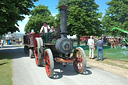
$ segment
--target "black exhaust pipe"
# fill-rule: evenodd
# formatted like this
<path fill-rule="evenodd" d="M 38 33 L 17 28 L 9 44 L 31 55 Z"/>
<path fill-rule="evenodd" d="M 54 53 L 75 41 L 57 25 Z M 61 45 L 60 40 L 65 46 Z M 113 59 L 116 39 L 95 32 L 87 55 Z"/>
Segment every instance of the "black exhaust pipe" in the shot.
<path fill-rule="evenodd" d="M 66 37 L 67 39 L 67 32 L 68 34 L 67 29 L 67 6 L 61 5 L 63 6 L 58 7 L 60 8 L 60 12 L 61 18 L 60 17 L 61 23 L 60 27 L 61 29 L 61 37 Z"/>
<path fill-rule="evenodd" d="M 71 40 L 67 38 L 67 32 L 68 34 L 67 29 L 67 6 L 61 5 L 63 6 L 58 7 L 60 8 L 60 12 L 61 18 L 60 16 L 61 22 L 61 26 L 60 24 L 61 31 L 60 36 L 61 34 L 61 38 L 57 40 L 56 44 L 56 48 L 59 53 L 65 54 L 65 57 L 69 56 L 67 55 L 70 54 L 73 48 L 73 44 Z"/>

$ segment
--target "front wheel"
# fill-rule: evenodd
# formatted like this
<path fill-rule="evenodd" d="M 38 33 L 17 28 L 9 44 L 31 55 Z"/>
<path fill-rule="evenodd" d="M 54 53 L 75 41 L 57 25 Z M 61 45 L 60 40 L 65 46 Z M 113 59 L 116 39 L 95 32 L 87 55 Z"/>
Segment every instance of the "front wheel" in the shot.
<path fill-rule="evenodd" d="M 86 55 L 84 51 L 81 47 L 77 47 L 75 50 L 73 55 L 75 59 L 73 63 L 74 68 L 77 73 L 83 73 L 86 69 Z"/>
<path fill-rule="evenodd" d="M 45 64 L 45 68 L 47 76 L 51 78 L 52 77 L 54 76 L 54 63 L 52 51 L 50 49 L 46 49 L 44 52 L 44 58 Z"/>

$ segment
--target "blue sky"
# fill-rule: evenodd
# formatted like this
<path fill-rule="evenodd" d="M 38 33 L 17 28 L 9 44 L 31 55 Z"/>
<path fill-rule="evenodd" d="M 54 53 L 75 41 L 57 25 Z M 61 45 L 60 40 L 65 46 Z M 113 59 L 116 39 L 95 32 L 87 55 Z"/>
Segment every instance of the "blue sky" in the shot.
<path fill-rule="evenodd" d="M 40 4 L 47 6 L 48 6 L 48 8 L 54 16 L 56 13 L 57 15 L 58 11 L 56 8 L 58 4 L 58 0 L 40 0 L 37 2 L 35 2 L 35 5 L 38 6 Z M 100 5 L 99 6 L 99 8 L 98 8 L 101 13 L 102 11 L 103 15 L 105 13 L 105 9 L 109 8 L 108 7 L 105 3 L 111 0 L 95 0 L 96 4 Z"/>
<path fill-rule="evenodd" d="M 58 11 L 56 8 L 58 4 L 58 0 L 40 0 L 37 2 L 35 2 L 35 6 L 38 6 L 40 4 L 47 6 L 48 6 L 48 8 L 54 16 L 56 13 L 57 15 Z"/>
<path fill-rule="evenodd" d="M 48 8 L 51 12 L 54 17 L 58 12 L 58 10 L 56 8 L 58 4 L 58 0 L 40 0 L 34 3 L 36 7 L 37 6 L 40 4 L 43 5 L 48 6 Z M 109 8 L 108 7 L 105 3 L 109 1 L 112 1 L 110 0 L 95 0 L 96 4 L 100 5 L 99 6 L 98 10 L 99 8 L 99 12 L 102 12 L 104 16 L 105 12 L 105 9 Z M 26 18 L 21 22 L 22 21 L 18 22 L 20 31 L 22 33 L 24 33 L 24 29 L 25 25 L 28 21 L 29 20 L 29 16 L 25 16 Z"/>

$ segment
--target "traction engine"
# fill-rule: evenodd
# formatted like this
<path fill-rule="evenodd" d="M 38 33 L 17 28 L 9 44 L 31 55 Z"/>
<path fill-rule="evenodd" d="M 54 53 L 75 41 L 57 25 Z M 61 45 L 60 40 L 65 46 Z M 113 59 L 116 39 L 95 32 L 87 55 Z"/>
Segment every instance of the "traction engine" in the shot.
<path fill-rule="evenodd" d="M 28 49 L 29 50 L 29 54 L 30 58 L 35 57 L 35 63 L 39 66 L 43 65 L 45 67 L 46 73 L 48 77 L 53 77 L 54 75 L 54 68 L 55 62 L 61 62 L 65 67 L 69 62 L 73 62 L 73 64 L 74 68 L 77 73 L 83 73 L 86 69 L 86 55 L 84 51 L 81 47 L 76 47 L 78 48 L 73 49 L 73 42 L 69 39 L 67 37 L 67 7 L 65 6 L 60 6 L 61 20 L 61 25 L 59 30 L 59 28 L 54 32 L 50 32 L 43 34 L 35 34 L 25 35 L 24 38 L 24 50 L 26 53 Z"/>

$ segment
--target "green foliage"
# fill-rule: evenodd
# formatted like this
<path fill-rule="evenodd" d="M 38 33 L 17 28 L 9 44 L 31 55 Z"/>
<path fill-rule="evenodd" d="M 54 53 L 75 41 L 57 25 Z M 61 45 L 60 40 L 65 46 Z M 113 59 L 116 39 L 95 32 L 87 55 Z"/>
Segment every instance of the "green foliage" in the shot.
<path fill-rule="evenodd" d="M 63 5 L 67 6 L 69 2 L 70 1 L 72 0 L 59 0 L 59 2 L 58 7 Z"/>
<path fill-rule="evenodd" d="M 100 23 L 99 17 L 100 19 L 102 14 L 97 12 L 98 11 L 98 7 L 99 7 L 95 2 L 94 0 L 59 0 L 59 4 L 58 6 L 64 5 L 68 6 L 67 13 L 68 20 L 67 18 L 68 33 L 71 35 L 76 34 L 77 36 L 86 35 L 100 35 L 101 31 L 102 33 L 101 25 L 100 27 L 101 21 Z"/>
<path fill-rule="evenodd" d="M 53 25 L 54 17 L 50 14 L 52 13 L 48 10 L 48 6 L 40 5 L 35 7 L 34 8 L 31 12 L 30 11 L 31 16 L 27 24 L 26 25 L 24 30 L 26 31 L 24 32 L 29 32 L 33 29 L 35 32 L 39 32 L 43 22 L 47 22 L 48 25 Z"/>
<path fill-rule="evenodd" d="M 114 27 L 118 27 L 125 30 L 128 30 L 128 0 L 111 0 L 111 1 L 106 3 L 108 6 L 109 4 L 109 7 L 106 11 L 106 13 L 102 20 L 103 25 L 106 31 L 106 34 L 118 35 L 122 35 L 124 33 L 120 33 L 122 32 L 116 30 L 113 32 L 109 31 Z"/>
<path fill-rule="evenodd" d="M 30 9 L 28 8 L 32 8 L 34 5 L 33 1 L 34 2 L 39 0 L 0 0 L 0 35 L 10 32 L 12 32 L 19 31 L 17 22 L 20 20 L 22 21 L 24 18 L 23 14 L 24 15 L 29 15 Z"/>
<path fill-rule="evenodd" d="M 56 27 L 59 25 L 60 25 L 60 13 L 56 15 L 55 18 L 54 23 Z"/>

